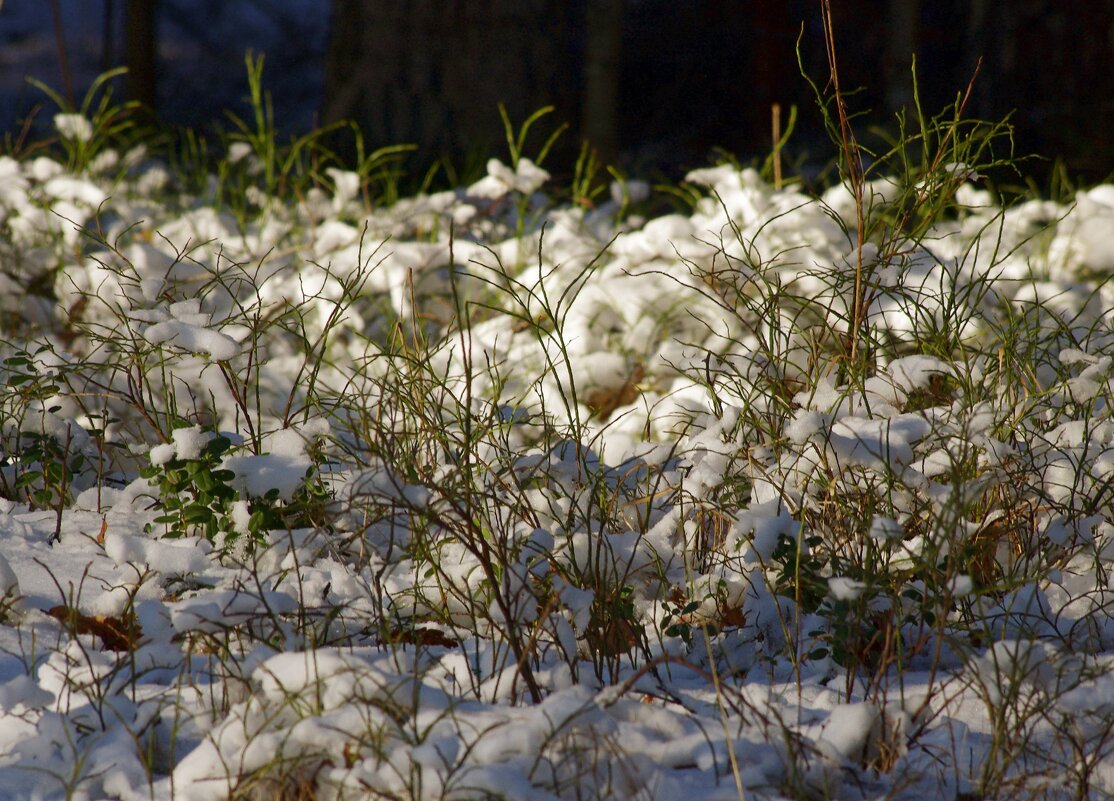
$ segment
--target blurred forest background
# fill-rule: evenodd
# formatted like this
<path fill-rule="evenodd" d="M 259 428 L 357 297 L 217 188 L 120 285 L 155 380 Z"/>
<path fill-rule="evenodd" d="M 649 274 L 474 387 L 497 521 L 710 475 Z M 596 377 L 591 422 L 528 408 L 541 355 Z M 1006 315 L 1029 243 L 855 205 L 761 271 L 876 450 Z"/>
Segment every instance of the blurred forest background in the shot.
<path fill-rule="evenodd" d="M 121 90 L 151 106 L 167 122 L 201 128 L 223 120 L 223 109 L 246 110 L 245 49 L 266 54 L 265 83 L 272 93 L 280 130 L 291 135 L 344 117 L 359 121 L 371 146 L 411 142 L 419 147 L 408 162 L 419 175 L 434 160 L 445 156 L 464 177 L 488 156 L 506 154 L 497 104 L 503 102 L 515 121 L 546 104 L 557 107 L 551 123 L 569 123 L 553 166 L 569 165 L 586 137 L 604 158 L 636 174 L 671 174 L 706 163 L 713 148 L 723 148 L 745 162 L 771 150 L 771 104 L 780 104 L 784 126 L 793 105 L 801 114 L 784 156 L 807 171 L 834 156 L 797 59 L 798 42 L 804 68 L 821 87 L 828 78 L 819 0 L 6 0 L 0 12 L 0 128 L 15 132 L 46 98 L 24 80 L 30 75 L 79 99 L 99 71 L 125 63 L 131 71 Z M 926 111 L 939 111 L 966 88 L 982 57 L 967 116 L 994 120 L 1014 111 L 1017 152 L 1061 159 L 1070 175 L 1089 183 L 1105 179 L 1114 168 L 1114 1 L 1100 0 L 832 0 L 843 89 L 862 88 L 849 102 L 871 124 L 887 123 L 913 99 L 911 56 L 916 52 L 920 92 Z M 1052 161 L 1029 164 L 1024 172 L 1046 177 Z"/>

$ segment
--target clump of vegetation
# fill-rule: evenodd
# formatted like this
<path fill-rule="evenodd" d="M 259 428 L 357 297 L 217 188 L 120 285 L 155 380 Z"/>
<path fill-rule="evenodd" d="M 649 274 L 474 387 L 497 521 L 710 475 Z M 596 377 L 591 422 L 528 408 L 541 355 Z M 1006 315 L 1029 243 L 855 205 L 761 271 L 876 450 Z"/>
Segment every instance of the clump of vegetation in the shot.
<path fill-rule="evenodd" d="M 545 110 L 516 126 L 504 111 L 510 162 L 491 159 L 485 177 L 455 191 L 398 196 L 398 148 L 377 149 L 346 170 L 324 146 L 323 131 L 279 143 L 262 86 L 262 60 L 247 61 L 255 113 L 214 149 L 187 135 L 170 155 L 143 148 L 99 82 L 79 110 L 64 109 L 54 158 L 0 161 L 13 302 L 3 302 L 0 487 L 7 538 L 16 570 L 36 559 L 56 573 L 60 605 L 36 617 L 2 569 L 4 627 L 26 650 L 27 676 L 0 688 L 0 708 L 52 754 L 34 767 L 51 792 L 116 797 L 250 797 L 261 792 L 347 797 L 668 797 L 681 785 L 804 798 L 835 797 L 856 786 L 960 796 L 1086 795 L 1107 780 L 1114 722 L 1106 697 L 1113 434 L 1107 239 L 1114 215 L 1102 186 L 1070 206 L 1031 198 L 1007 205 L 980 176 L 1009 164 L 1008 126 L 965 119 L 966 92 L 935 118 L 915 106 L 887 147 L 870 151 L 858 138 L 832 53 L 832 93 L 816 90 L 839 152 L 837 181 L 811 195 L 771 160 L 776 189 L 756 169 L 725 162 L 694 171 L 668 193 L 680 209 L 656 217 L 650 188 L 599 166 L 585 147 L 569 190 L 549 188 Z M 35 538 L 43 509 L 50 511 L 50 538 Z"/>

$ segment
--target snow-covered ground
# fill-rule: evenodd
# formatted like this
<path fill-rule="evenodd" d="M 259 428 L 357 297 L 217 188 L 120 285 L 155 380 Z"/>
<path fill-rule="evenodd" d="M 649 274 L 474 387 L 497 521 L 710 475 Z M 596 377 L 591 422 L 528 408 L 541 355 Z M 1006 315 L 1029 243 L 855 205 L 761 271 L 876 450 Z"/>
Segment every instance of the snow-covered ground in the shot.
<path fill-rule="evenodd" d="M 1114 794 L 1114 617 L 1109 614 L 1114 454 L 1110 269 L 1114 268 L 1114 186 L 1082 191 L 1071 206 L 1033 200 L 1002 209 L 960 169 L 903 197 L 945 193 L 955 201 L 919 231 L 889 181 L 869 186 L 872 241 L 855 242 L 855 198 L 841 185 L 819 198 L 767 186 L 754 171 L 712 166 L 688 176 L 699 197 L 691 209 L 643 220 L 644 184 L 613 185 L 593 203 L 568 203 L 534 162 L 492 163 L 475 186 L 369 208 L 358 175 L 333 169 L 287 201 L 261 190 L 267 169 L 241 145 L 198 195 L 143 152 L 89 151 L 84 121 L 59 118 L 69 157 L 0 161 L 0 308 L 4 325 L 0 401 L 0 796 L 24 799 L 419 798 L 423 799 L 1076 798 Z"/>

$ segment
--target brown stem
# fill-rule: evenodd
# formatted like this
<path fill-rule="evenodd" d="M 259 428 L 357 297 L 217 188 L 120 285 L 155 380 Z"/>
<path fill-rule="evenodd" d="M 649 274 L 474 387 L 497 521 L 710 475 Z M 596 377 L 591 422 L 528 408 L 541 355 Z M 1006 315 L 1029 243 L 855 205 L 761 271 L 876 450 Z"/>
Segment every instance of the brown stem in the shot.
<path fill-rule="evenodd" d="M 859 333 L 862 322 L 864 307 L 863 301 L 865 280 L 863 258 L 863 247 L 865 239 L 865 222 L 863 206 L 864 187 L 863 182 L 863 169 L 860 154 L 840 86 L 830 0 L 821 0 L 824 35 L 830 74 L 829 81 L 833 91 L 838 119 L 841 143 L 848 181 L 854 198 L 856 215 L 855 276 L 851 323 L 849 333 L 849 361 L 853 365 L 857 357 Z"/>
<path fill-rule="evenodd" d="M 775 190 L 781 190 L 782 186 L 781 140 L 781 108 L 779 103 L 774 103 L 771 107 L 771 115 L 773 150 L 773 177 Z"/>
<path fill-rule="evenodd" d="M 71 107 L 75 105 L 75 99 L 72 80 L 62 22 L 62 15 L 59 0 L 51 0 L 51 11 L 58 55 L 59 65 L 65 98 Z"/>

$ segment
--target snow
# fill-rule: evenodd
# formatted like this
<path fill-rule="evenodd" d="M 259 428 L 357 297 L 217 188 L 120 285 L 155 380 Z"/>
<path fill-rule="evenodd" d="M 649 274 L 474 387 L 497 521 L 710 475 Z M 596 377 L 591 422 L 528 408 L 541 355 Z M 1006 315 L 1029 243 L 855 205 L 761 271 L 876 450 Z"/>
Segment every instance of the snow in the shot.
<path fill-rule="evenodd" d="M 640 219 L 648 184 L 613 185 L 593 210 L 559 203 L 548 172 L 528 158 L 488 162 L 486 177 L 464 189 L 368 207 L 358 174 L 332 168 L 296 202 L 265 196 L 239 219 L 211 196 L 187 197 L 144 152 L 103 151 L 79 174 L 53 158 L 0 159 L 0 211 L 9 234 L 3 278 L 19 296 L 4 307 L 16 335 L 0 345 L 0 779 L 8 797 L 175 801 L 276 793 L 307 781 L 320 798 L 693 798 L 847 797 L 949 798 L 975 793 L 997 745 L 1025 732 L 1027 756 L 1004 765 L 999 795 L 1073 797 L 1068 753 L 1086 753 L 1094 792 L 1114 791 L 1114 760 L 1104 743 L 1114 717 L 1110 572 L 1114 555 L 1113 299 L 1103 281 L 1114 267 L 1114 185 L 1082 190 L 1070 206 L 1035 200 L 1004 210 L 979 186 L 960 186 L 955 213 L 872 275 L 870 367 L 854 377 L 838 355 L 847 332 L 846 274 L 860 254 L 849 235 L 855 196 L 839 186 L 818 197 L 769 187 L 756 171 L 721 165 L 692 172 L 689 181 L 708 190 L 691 211 Z M 166 523 L 173 500 L 221 525 L 211 542 L 202 522 Z M 886 179 L 870 184 L 867 205 L 892 203 L 900 186 Z M 59 135 L 90 143 L 83 121 L 60 115 Z M 227 162 L 251 175 L 255 153 L 234 145 Z M 65 503 L 43 466 L 66 464 Z M 450 323 L 461 302 L 474 317 L 465 332 Z M 108 249 L 81 234 L 101 224 Z M 171 470 L 180 496 L 159 496 Z M 220 464 L 203 461 L 219 434 Z M 55 277 L 50 296 L 27 293 Z"/>
<path fill-rule="evenodd" d="M 166 343 L 195 352 L 208 354 L 213 360 L 224 361 L 232 359 L 239 353 L 239 345 L 230 337 L 220 332 L 201 327 L 181 320 L 167 320 L 148 327 L 143 333 L 148 342 L 156 345 Z"/>
<path fill-rule="evenodd" d="M 94 134 L 93 124 L 84 115 L 75 113 L 56 114 L 53 120 L 55 127 L 63 138 L 83 143 L 91 141 Z"/>
<path fill-rule="evenodd" d="M 0 553 L 0 595 L 6 601 L 10 599 L 14 599 L 20 596 L 20 590 L 18 578 L 12 569 L 7 559 Z"/>
<path fill-rule="evenodd" d="M 208 565 L 206 542 L 184 540 L 167 542 L 153 541 L 148 538 L 118 533 L 110 533 L 105 536 L 104 553 L 119 566 L 134 565 L 154 570 L 165 576 L 181 576 L 204 572 Z"/>
<path fill-rule="evenodd" d="M 830 591 L 833 597 L 841 601 L 852 601 L 859 597 L 866 588 L 866 584 L 864 582 L 841 576 L 829 578 L 828 582 Z"/>
<path fill-rule="evenodd" d="M 194 460 L 199 458 L 203 447 L 211 436 L 201 430 L 199 425 L 185 428 L 177 428 L 172 434 L 175 458 L 182 460 Z"/>
<path fill-rule="evenodd" d="M 544 184 L 550 177 L 549 173 L 537 166 L 530 158 L 521 157 L 513 169 L 495 158 L 489 159 L 486 166 L 488 175 L 469 187 L 467 193 L 477 198 L 496 200 L 511 192 L 516 192 L 527 196 L 532 194 Z"/>
<path fill-rule="evenodd" d="M 165 465 L 177 457 L 177 445 L 174 443 L 164 443 L 153 447 L 148 455 L 153 466 L 161 466 Z"/>
<path fill-rule="evenodd" d="M 819 742 L 828 747 L 843 759 L 850 759 L 860 755 L 865 747 L 872 730 L 879 722 L 880 713 L 877 708 L 870 704 L 861 703 L 839 705 L 832 710 L 820 733 Z"/>

